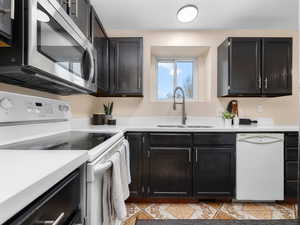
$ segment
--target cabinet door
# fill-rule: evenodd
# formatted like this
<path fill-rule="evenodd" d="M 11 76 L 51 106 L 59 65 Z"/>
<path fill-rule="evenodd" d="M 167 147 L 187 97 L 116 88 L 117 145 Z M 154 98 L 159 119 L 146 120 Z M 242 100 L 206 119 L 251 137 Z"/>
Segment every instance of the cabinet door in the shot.
<path fill-rule="evenodd" d="M 111 83 L 112 95 L 123 96 L 142 96 L 143 94 L 142 82 L 143 70 L 143 38 L 111 38 L 110 55 L 110 69 Z"/>
<path fill-rule="evenodd" d="M 263 62 L 262 66 L 263 82 L 263 94 L 272 96 L 281 95 L 291 95 L 292 93 L 292 38 L 263 38 Z"/>
<path fill-rule="evenodd" d="M 192 157 L 192 153 L 191 148 L 162 147 L 152 147 L 147 151 L 148 157 L 147 161 L 148 165 L 148 180 L 147 195 L 150 197 L 186 197 L 191 195 L 192 189 Z"/>
<path fill-rule="evenodd" d="M 194 177 L 194 185 L 195 195 L 201 197 L 206 198 L 229 197 L 234 197 L 235 175 L 235 156 L 233 148 L 211 147 L 200 147 L 195 149 Z"/>
<path fill-rule="evenodd" d="M 70 1 L 69 14 L 74 21 L 87 38 L 91 39 L 90 34 L 90 24 L 91 8 L 90 4 L 88 0 L 68 0 Z"/>
<path fill-rule="evenodd" d="M 94 10 L 92 12 L 92 19 L 91 24 L 92 22 L 91 32 L 92 42 L 96 52 L 97 58 L 97 65 L 96 63 L 97 71 L 97 77 L 98 95 L 104 95 L 108 93 L 109 91 L 109 41 L 102 25 Z"/>
<path fill-rule="evenodd" d="M 260 74 L 261 68 L 260 64 L 261 60 L 261 38 L 231 38 L 229 43 L 230 47 L 229 55 L 230 54 L 229 60 L 230 62 L 229 74 L 230 72 L 229 81 L 229 95 L 246 96 L 256 96 L 261 94 L 261 78 Z"/>
<path fill-rule="evenodd" d="M 137 197 L 141 195 L 142 194 L 141 189 L 142 182 L 143 166 L 143 144 L 143 138 L 144 138 L 142 133 L 129 133 L 126 135 L 129 143 L 130 149 L 130 166 L 131 176 L 130 193 L 130 197 Z"/>

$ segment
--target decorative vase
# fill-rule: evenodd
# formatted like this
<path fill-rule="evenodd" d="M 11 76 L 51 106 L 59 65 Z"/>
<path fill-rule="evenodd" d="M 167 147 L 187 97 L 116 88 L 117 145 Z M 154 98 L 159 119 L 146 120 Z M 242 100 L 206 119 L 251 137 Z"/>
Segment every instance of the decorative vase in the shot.
<path fill-rule="evenodd" d="M 105 123 L 105 118 L 106 120 L 105 114 L 93 114 L 92 120 L 92 124 L 95 125 L 104 125 Z"/>
<path fill-rule="evenodd" d="M 239 117 L 235 116 L 233 120 L 233 123 L 234 127 L 239 127 Z"/>
<path fill-rule="evenodd" d="M 224 127 L 228 127 L 227 128 L 232 126 L 232 119 L 224 119 Z"/>
<path fill-rule="evenodd" d="M 108 120 L 111 120 L 112 119 L 112 115 L 105 115 L 105 124 L 108 124 Z"/>

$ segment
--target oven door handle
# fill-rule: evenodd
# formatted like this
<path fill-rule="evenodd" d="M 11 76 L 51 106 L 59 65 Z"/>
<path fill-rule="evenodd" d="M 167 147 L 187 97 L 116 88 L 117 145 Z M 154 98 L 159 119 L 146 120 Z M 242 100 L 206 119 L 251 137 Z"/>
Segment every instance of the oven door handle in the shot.
<path fill-rule="evenodd" d="M 63 212 L 54 220 L 49 220 L 41 221 L 37 221 L 37 224 L 46 225 L 57 225 L 61 222 L 64 217 L 65 213 Z"/>

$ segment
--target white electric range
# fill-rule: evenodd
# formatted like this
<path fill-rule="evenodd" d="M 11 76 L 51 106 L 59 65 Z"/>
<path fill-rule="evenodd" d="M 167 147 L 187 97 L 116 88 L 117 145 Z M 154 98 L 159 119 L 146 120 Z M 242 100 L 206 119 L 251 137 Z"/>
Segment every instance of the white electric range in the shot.
<path fill-rule="evenodd" d="M 95 169 L 105 163 L 107 159 L 124 145 L 124 135 L 122 132 L 114 133 L 104 133 L 93 130 L 73 130 L 71 127 L 71 110 L 70 106 L 67 102 L 39 97 L 29 96 L 6 92 L 0 92 L 0 150 L 18 150 L 35 151 L 39 150 L 44 151 L 69 151 L 84 150 L 88 151 L 88 161 L 82 169 L 82 220 L 84 224 L 91 225 L 101 224 L 101 201 L 95 201 L 95 199 L 101 199 L 101 179 L 95 176 Z"/>

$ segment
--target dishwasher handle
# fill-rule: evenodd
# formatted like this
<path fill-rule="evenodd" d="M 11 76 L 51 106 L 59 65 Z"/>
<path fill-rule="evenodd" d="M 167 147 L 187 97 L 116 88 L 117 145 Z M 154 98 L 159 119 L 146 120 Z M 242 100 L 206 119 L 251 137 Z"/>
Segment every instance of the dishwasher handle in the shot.
<path fill-rule="evenodd" d="M 260 135 L 256 136 L 249 137 L 238 139 L 238 142 L 243 142 L 253 144 L 257 144 L 261 145 L 268 144 L 272 144 L 282 142 L 284 141 L 284 139 L 270 136 L 259 136 Z"/>

